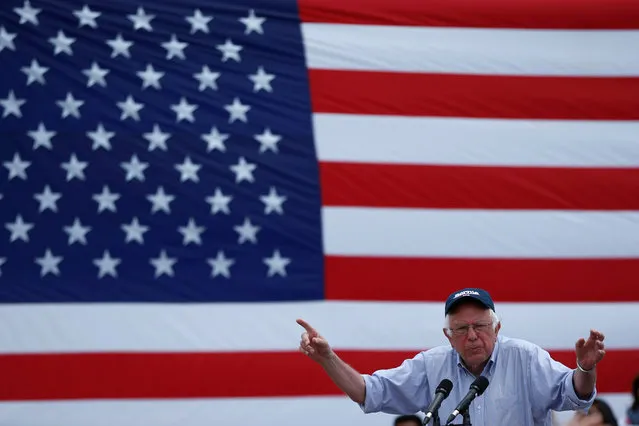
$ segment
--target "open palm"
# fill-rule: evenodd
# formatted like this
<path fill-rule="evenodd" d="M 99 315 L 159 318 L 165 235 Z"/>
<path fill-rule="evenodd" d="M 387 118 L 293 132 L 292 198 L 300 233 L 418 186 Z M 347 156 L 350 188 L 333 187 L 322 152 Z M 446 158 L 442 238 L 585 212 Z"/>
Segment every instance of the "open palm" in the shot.
<path fill-rule="evenodd" d="M 588 370 L 592 369 L 605 355 L 604 342 L 603 344 L 604 336 L 601 332 L 592 329 L 588 338 L 586 341 L 583 337 L 577 341 L 575 346 L 578 363 L 583 369 Z"/>

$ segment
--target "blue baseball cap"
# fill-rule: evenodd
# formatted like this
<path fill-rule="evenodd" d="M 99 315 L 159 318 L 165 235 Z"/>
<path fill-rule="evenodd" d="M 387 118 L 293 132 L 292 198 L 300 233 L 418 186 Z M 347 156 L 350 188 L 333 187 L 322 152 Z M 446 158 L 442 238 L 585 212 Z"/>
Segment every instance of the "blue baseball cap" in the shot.
<path fill-rule="evenodd" d="M 473 299 L 479 302 L 487 308 L 490 309 L 495 310 L 494 303 L 489 293 L 483 289 L 477 288 L 465 288 L 452 293 L 447 299 L 445 305 L 445 315 L 447 315 L 451 309 L 461 301 L 464 300 Z"/>

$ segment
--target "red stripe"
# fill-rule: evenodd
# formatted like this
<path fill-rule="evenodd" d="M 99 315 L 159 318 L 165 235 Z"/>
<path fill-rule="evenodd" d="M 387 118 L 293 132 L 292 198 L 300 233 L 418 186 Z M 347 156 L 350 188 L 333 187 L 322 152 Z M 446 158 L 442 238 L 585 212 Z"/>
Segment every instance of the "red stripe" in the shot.
<path fill-rule="evenodd" d="M 318 366 L 298 352 L 276 353 L 185 353 L 113 354 L 0 355 L 0 369 L 3 373 L 0 389 L 0 400 L 120 399 L 141 398 L 259 397 L 318 395 L 339 395 L 340 391 Z M 626 367 L 639 364 L 639 350 L 611 350 L 601 365 L 598 378 L 599 392 L 626 392 L 635 372 Z M 398 366 L 403 359 L 414 356 L 415 352 L 338 351 L 344 360 L 360 371 L 369 373 L 377 369 Z M 566 361 L 570 367 L 574 364 L 574 354 L 570 351 L 552 353 L 555 357 Z"/>
<path fill-rule="evenodd" d="M 629 169 L 544 168 L 516 167 L 434 166 L 354 163 L 322 162 L 320 166 L 323 205 L 332 206 L 396 207 L 411 208 L 543 209 L 590 210 L 639 209 L 639 168 Z"/>
<path fill-rule="evenodd" d="M 475 0 L 347 0 L 298 0 L 302 22 L 338 23 L 343 24 L 454 27 L 560 29 L 639 29 L 639 2 L 632 0 L 516 0 L 484 0 L 480 2 Z"/>
<path fill-rule="evenodd" d="M 467 117 L 493 118 L 634 120 L 639 119 L 639 78 L 544 77 L 433 74 L 323 70 L 313 69 L 309 71 L 313 111 L 319 113 L 426 116 Z"/>
<path fill-rule="evenodd" d="M 453 289 L 466 287 L 470 284 L 487 289 L 495 299 L 504 302 L 614 302 L 624 302 L 639 301 L 639 287 L 636 282 L 639 271 L 639 259 L 478 259 L 342 257 L 336 256 L 327 256 L 325 260 L 326 299 L 331 300 L 417 301 L 444 301 Z"/>

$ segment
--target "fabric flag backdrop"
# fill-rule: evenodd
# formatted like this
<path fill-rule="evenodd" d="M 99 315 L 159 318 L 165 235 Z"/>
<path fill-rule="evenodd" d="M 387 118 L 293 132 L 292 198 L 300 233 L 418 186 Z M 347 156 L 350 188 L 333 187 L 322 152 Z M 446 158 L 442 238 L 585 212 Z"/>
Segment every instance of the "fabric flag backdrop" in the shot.
<path fill-rule="evenodd" d="M 298 349 L 300 316 L 318 328 L 346 360 L 363 372 L 395 366 L 421 349 L 443 344 L 443 298 L 457 288 L 476 284 L 493 292 L 506 335 L 528 339 L 548 349 L 556 359 L 574 367 L 573 343 L 594 327 L 604 332 L 609 350 L 599 370 L 599 391 L 621 411 L 629 400 L 630 384 L 639 366 L 639 83 L 639 3 L 631 0 L 509 1 L 324 0 L 219 2 L 196 0 L 95 1 L 5 0 L 0 7 L 0 154 L 3 172 L 0 176 L 0 320 L 0 425 L 231 425 L 236 417 L 257 425 L 391 424 L 391 415 L 364 415 Z"/>

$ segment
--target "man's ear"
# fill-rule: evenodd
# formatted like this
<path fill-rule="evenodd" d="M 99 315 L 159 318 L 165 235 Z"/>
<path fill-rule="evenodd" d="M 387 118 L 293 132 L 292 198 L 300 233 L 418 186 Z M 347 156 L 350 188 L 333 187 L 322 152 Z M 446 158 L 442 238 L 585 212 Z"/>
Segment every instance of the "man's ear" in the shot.
<path fill-rule="evenodd" d="M 447 330 L 448 329 L 444 328 L 442 330 L 445 336 L 451 344 L 452 344 L 450 336 L 447 334 Z"/>

